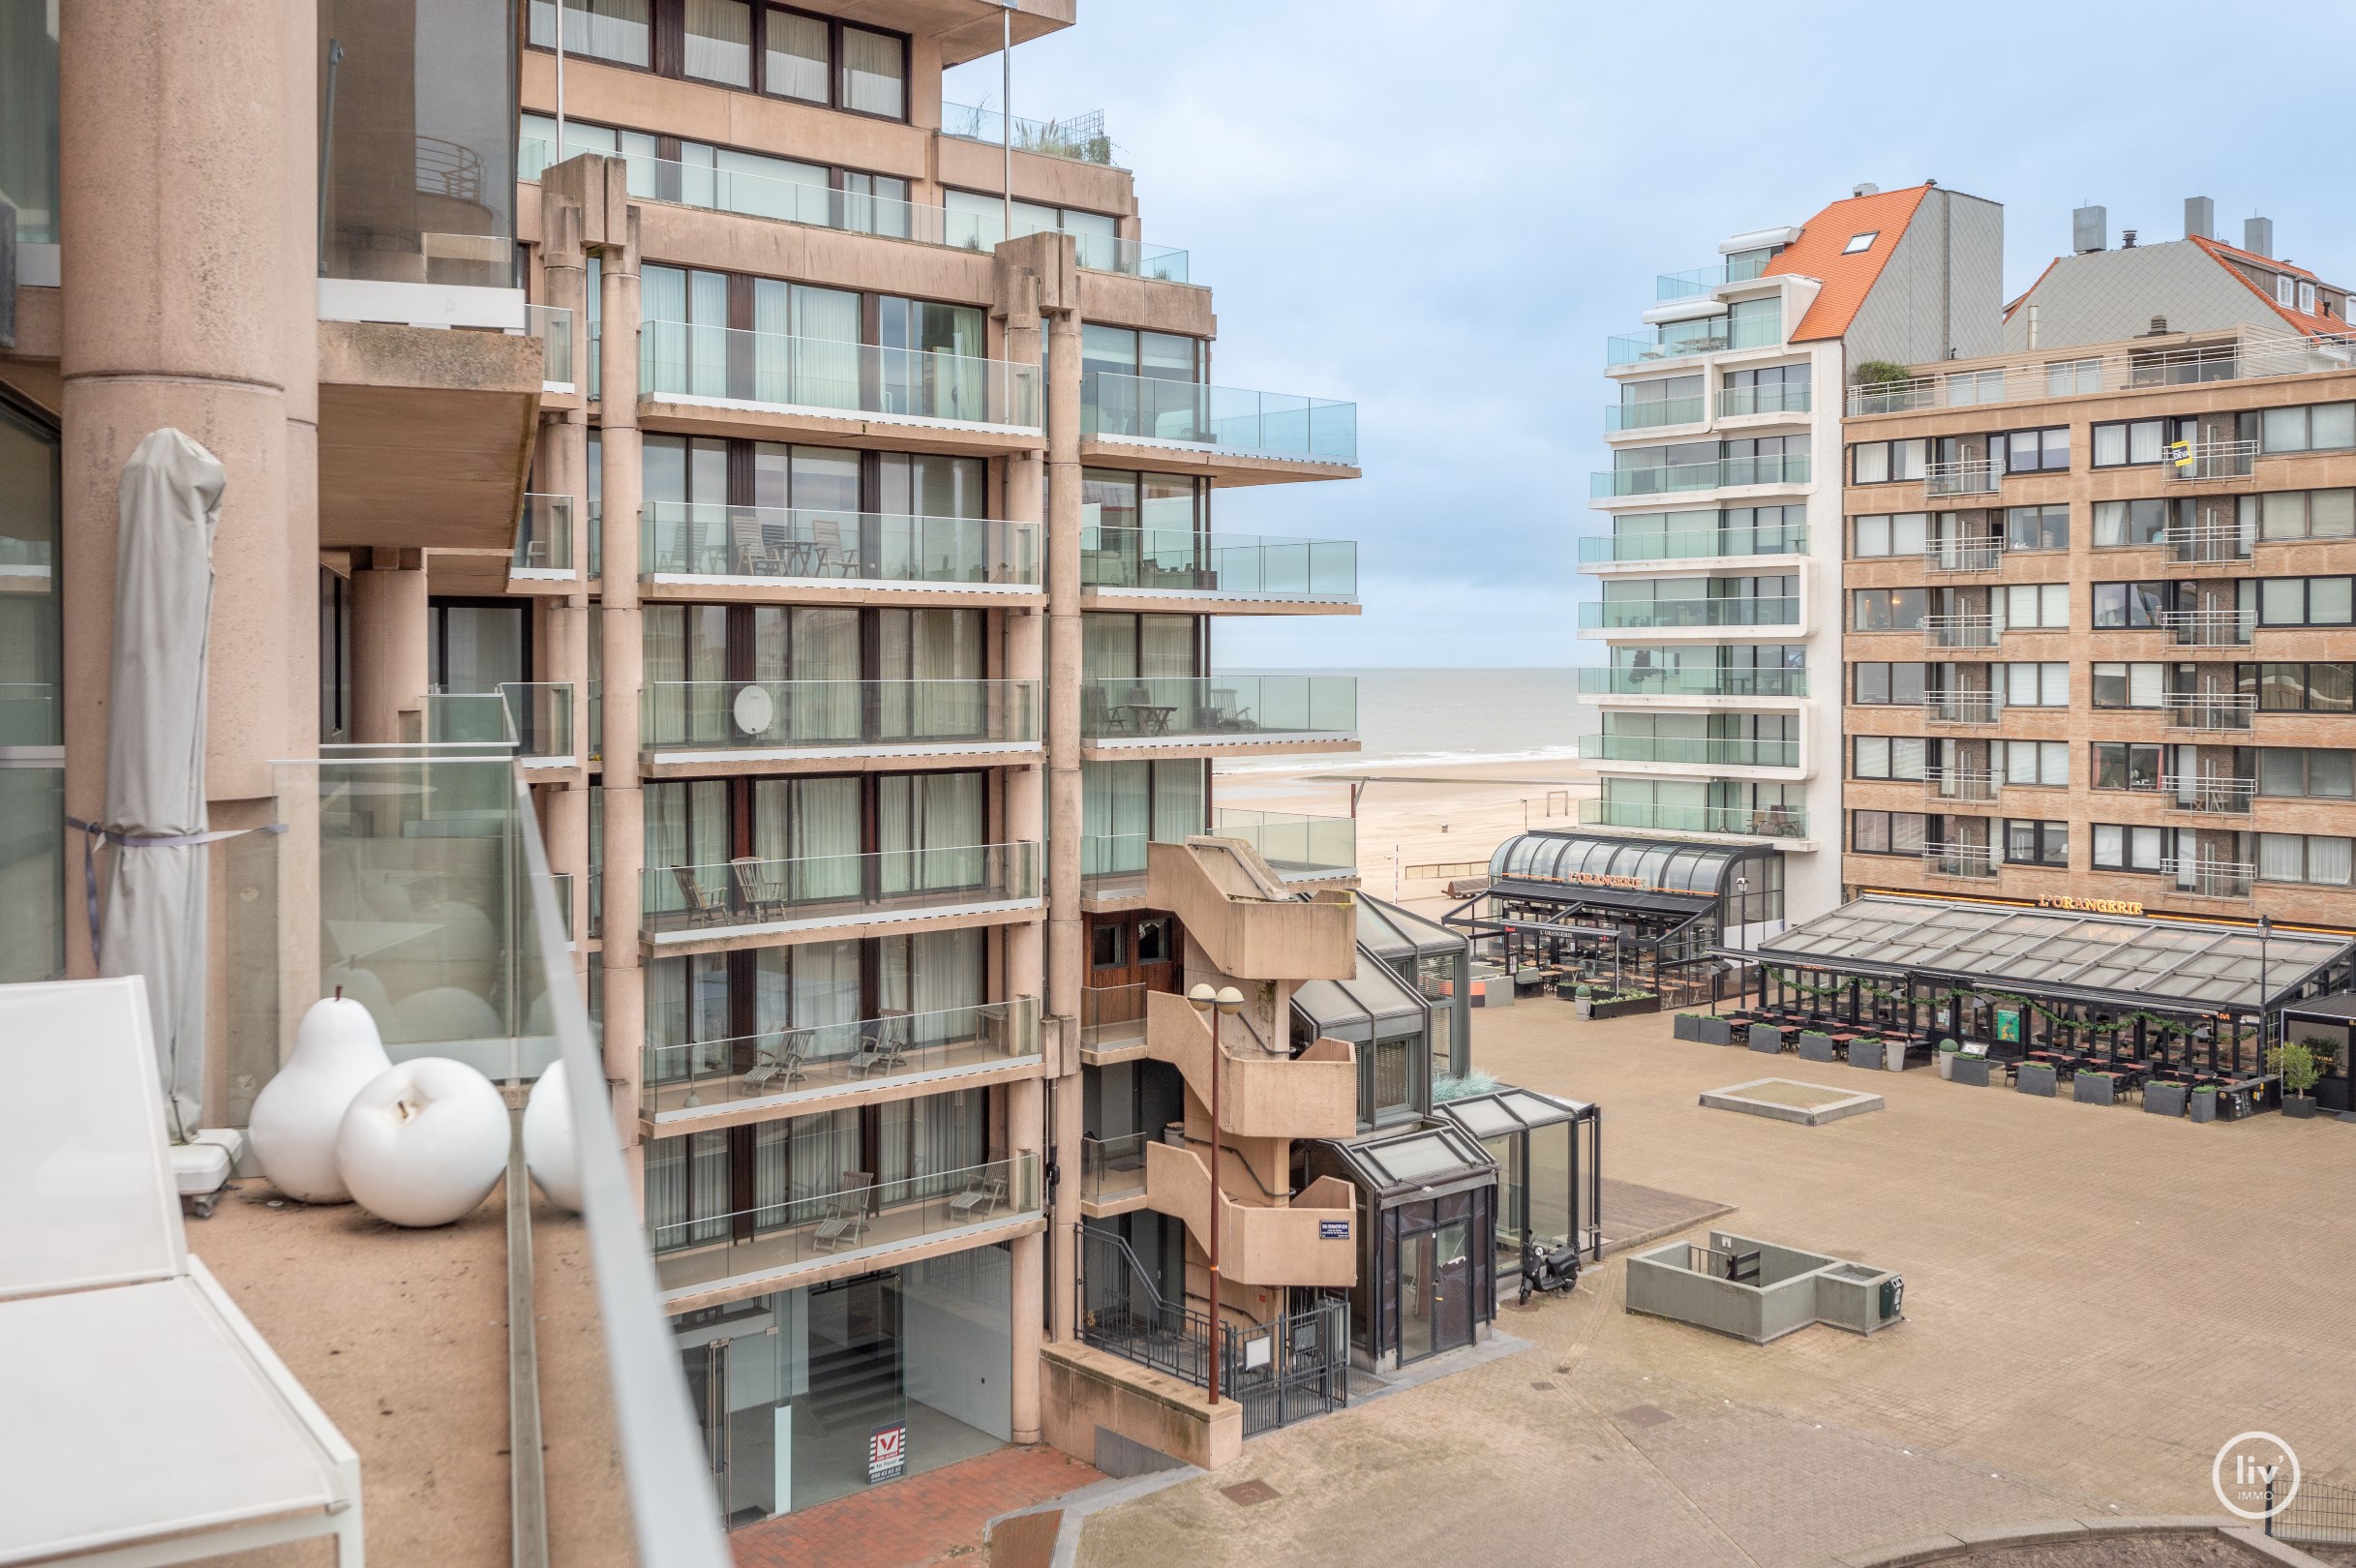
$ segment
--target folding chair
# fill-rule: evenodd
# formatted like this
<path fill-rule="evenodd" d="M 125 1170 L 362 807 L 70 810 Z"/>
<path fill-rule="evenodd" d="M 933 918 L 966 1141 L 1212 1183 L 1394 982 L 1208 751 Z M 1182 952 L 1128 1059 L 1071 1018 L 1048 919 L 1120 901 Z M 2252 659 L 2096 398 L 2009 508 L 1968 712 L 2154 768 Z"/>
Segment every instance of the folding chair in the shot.
<path fill-rule="evenodd" d="M 842 1189 L 829 1197 L 827 1213 L 813 1233 L 812 1242 L 821 1251 L 831 1251 L 855 1248 L 860 1244 L 870 1216 L 874 1193 L 873 1173 L 844 1172 Z"/>

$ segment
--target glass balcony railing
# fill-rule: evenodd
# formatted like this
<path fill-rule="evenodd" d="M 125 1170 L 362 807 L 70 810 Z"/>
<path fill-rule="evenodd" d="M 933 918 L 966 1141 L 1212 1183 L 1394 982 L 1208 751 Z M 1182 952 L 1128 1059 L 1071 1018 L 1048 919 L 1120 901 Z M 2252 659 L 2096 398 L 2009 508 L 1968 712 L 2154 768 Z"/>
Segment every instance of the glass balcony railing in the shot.
<path fill-rule="evenodd" d="M 1763 625 L 1797 625 L 1799 621 L 1799 599 L 1793 597 L 1668 598 L 1648 600 L 1612 600 L 1582 603 L 1579 607 L 1579 625 L 1584 629 L 1692 628 Z"/>
<path fill-rule="evenodd" d="M 1735 457 L 1696 463 L 1629 467 L 1591 474 L 1591 498 L 1607 498 L 1695 491 L 1726 487 L 1806 483 L 1811 475 L 1810 454 L 1802 452 L 1765 456 Z"/>
<path fill-rule="evenodd" d="M 518 578 L 573 580 L 575 576 L 571 496 L 528 494 L 520 516 L 510 564 L 510 574 Z"/>
<path fill-rule="evenodd" d="M 642 741 L 648 751 L 781 753 L 920 745 L 1029 746 L 1040 739 L 1040 701 L 1038 681 L 968 679 L 921 680 L 804 679 L 776 681 L 648 682 L 642 694 Z"/>
<path fill-rule="evenodd" d="M 1081 994 L 1080 1035 L 1083 1047 L 1099 1049 L 1139 1042 L 1144 1039 L 1147 985 L 1141 982 L 1114 985 L 1093 985 L 1084 987 Z"/>
<path fill-rule="evenodd" d="M 1137 897 L 1143 894 L 1146 884 L 1149 833 L 1087 834 L 1081 840 L 1081 877 L 1083 897 L 1095 899 Z"/>
<path fill-rule="evenodd" d="M 0 746 L 55 746 L 61 743 L 60 687 L 56 681 L 0 681 Z"/>
<path fill-rule="evenodd" d="M 1005 1160 L 890 1181 L 809 1189 L 793 1186 L 776 1204 L 649 1227 L 658 1281 L 666 1291 L 781 1273 L 864 1251 L 895 1248 L 971 1228 L 1036 1217 L 1042 1212 L 1039 1154 L 1024 1150 Z"/>
<path fill-rule="evenodd" d="M 1779 383 L 1722 389 L 1717 395 L 1717 414 L 1722 418 L 1768 414 L 1804 413 L 1810 411 L 1812 405 L 1812 387 L 1808 382 Z"/>
<path fill-rule="evenodd" d="M 1041 429 L 1040 367 L 928 350 L 892 347 L 664 320 L 648 320 L 642 327 L 641 396 L 706 399 L 843 414 L 864 413 L 1028 430 Z"/>
<path fill-rule="evenodd" d="M 1356 822 L 1353 818 L 1308 815 L 1218 807 L 1214 812 L 1212 834 L 1246 841 L 1271 867 L 1287 880 L 1318 880 L 1356 873 Z"/>
<path fill-rule="evenodd" d="M 1209 678 L 1099 678 L 1084 680 L 1081 687 L 1081 734 L 1085 739 L 1149 741 L 1163 738 L 1240 741 L 1354 738 L 1357 725 L 1357 680 L 1352 676 L 1224 676 Z"/>
<path fill-rule="evenodd" d="M 1036 588 L 1042 580 L 1038 524 L 977 518 L 954 518 L 650 500 L 641 508 L 641 571 L 655 576 L 783 579 L 836 582 L 962 584 Z"/>
<path fill-rule="evenodd" d="M 1579 818 L 1582 825 L 1650 830 L 1725 833 L 1784 838 L 1806 837 L 1805 812 L 1793 808 L 1667 804 L 1608 799 L 1581 800 Z"/>
<path fill-rule="evenodd" d="M 1796 768 L 1798 764 L 1798 743 L 1795 740 L 1634 735 L 1607 733 L 1579 736 L 1578 752 L 1581 759 L 1737 768 Z"/>
<path fill-rule="evenodd" d="M 645 1047 L 641 1113 L 653 1121 L 730 1106 L 753 1105 L 813 1091 L 850 1089 L 957 1070 L 998 1067 L 1040 1056 L 1040 1001 L 1027 997 L 939 1010 L 805 1027 L 782 1027 L 730 1040 Z"/>
<path fill-rule="evenodd" d="M 517 755 L 528 764 L 536 761 L 573 761 L 575 749 L 573 736 L 573 688 L 570 682 L 542 682 L 534 683 L 503 683 L 498 689 L 507 709 L 509 725 L 517 745 Z"/>
<path fill-rule="evenodd" d="M 1010 123 L 1002 111 L 980 106 L 944 103 L 942 106 L 942 134 L 958 139 L 982 142 L 991 146 L 1010 145 L 1015 150 L 1114 167 L 1113 145 L 1103 132 L 1102 111 L 1092 111 L 1067 119 L 1042 121 L 1015 116 Z"/>
<path fill-rule="evenodd" d="M 1193 530 L 1083 526 L 1081 536 L 1081 584 L 1086 588 L 1272 599 L 1314 599 L 1357 602 L 1357 542 L 1201 533 Z"/>
<path fill-rule="evenodd" d="M 1137 377 L 1105 371 L 1089 371 L 1082 377 L 1081 416 L 1083 437 L 1165 441 L 1213 446 L 1237 453 L 1352 465 L 1357 461 L 1357 406 L 1353 403 L 1208 385 L 1186 380 Z"/>
<path fill-rule="evenodd" d="M 569 390 L 574 386 L 574 314 L 568 309 L 540 305 L 528 305 L 527 310 L 527 332 L 544 343 L 544 380 L 549 387 Z"/>
<path fill-rule="evenodd" d="M 1616 366 L 1688 358 L 1734 349 L 1772 347 L 1780 341 L 1780 321 L 1773 316 L 1734 317 L 1722 315 L 1659 325 L 1653 332 L 1614 336 L 1607 340 L 1607 366 Z"/>
<path fill-rule="evenodd" d="M 1803 527 L 1765 528 L 1735 528 L 1685 532 L 1640 532 L 1583 537 L 1579 541 L 1579 558 L 1583 565 L 1674 559 L 1806 554 L 1808 534 Z"/>
<path fill-rule="evenodd" d="M 1656 275 L 1656 300 L 1662 303 L 1707 294 L 1722 285 L 1751 281 L 1764 275 L 1767 257 L 1763 254 L 1723 261 L 1717 264 L 1670 274 Z"/>
<path fill-rule="evenodd" d="M 1082 1137 L 1080 1186 L 1082 1201 L 1102 1203 L 1132 1198 L 1146 1191 L 1145 1147 L 1152 1140 L 1147 1134 L 1133 1133 L 1109 1138 Z"/>
<path fill-rule="evenodd" d="M 1707 416 L 1707 399 L 1703 396 L 1695 396 L 1622 403 L 1605 406 L 1605 427 L 1608 432 L 1618 432 L 1663 426 L 1703 422 Z"/>
<path fill-rule="evenodd" d="M 510 756 L 519 741 L 505 699 L 498 691 L 485 692 L 433 692 L 421 698 L 422 733 L 414 739 L 426 745 L 477 748 L 486 756 Z"/>
<path fill-rule="evenodd" d="M 1684 696 L 1740 698 L 1770 697 L 1804 697 L 1807 693 L 1807 671 L 1796 669 L 1720 668 L 1660 665 L 1639 668 L 1620 666 L 1581 668 L 1578 672 L 1578 690 L 1586 696 Z"/>
<path fill-rule="evenodd" d="M 642 912 L 649 931 L 723 938 L 736 931 L 869 920 L 887 916 L 969 913 L 1035 904 L 1041 895 L 1039 846 L 1035 841 L 769 859 L 746 859 L 710 864 L 648 866 L 642 870 Z"/>

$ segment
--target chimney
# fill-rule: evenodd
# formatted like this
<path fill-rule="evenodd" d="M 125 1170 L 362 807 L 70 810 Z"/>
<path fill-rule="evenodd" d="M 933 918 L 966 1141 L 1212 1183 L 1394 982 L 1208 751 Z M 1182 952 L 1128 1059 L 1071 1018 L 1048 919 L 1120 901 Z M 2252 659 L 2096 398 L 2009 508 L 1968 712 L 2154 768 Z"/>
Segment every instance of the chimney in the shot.
<path fill-rule="evenodd" d="M 2272 257 L 2274 249 L 2273 226 L 2270 219 L 2254 216 L 2245 220 L 2243 249 L 2257 256 Z"/>
<path fill-rule="evenodd" d="M 2215 238 L 2215 213 L 2213 200 L 2206 196 L 2191 196 L 2184 200 L 2184 226 L 2187 238 Z"/>
<path fill-rule="evenodd" d="M 2107 216 L 2105 207 L 2090 204 L 2073 210 L 2073 252 L 2080 255 L 2105 250 L 2107 243 Z"/>
<path fill-rule="evenodd" d="M 2136 230 L 2130 228 L 2123 230 L 2123 249 L 2130 249 L 2135 248 L 2136 240 Z"/>
<path fill-rule="evenodd" d="M 1869 182 L 1860 182 L 1853 187 L 1853 197 L 1861 197 L 1879 194 L 1881 188 L 1876 184 Z"/>
<path fill-rule="evenodd" d="M 2155 316 L 2150 318 L 2149 329 L 2145 335 L 2155 337 L 2168 335 L 2169 327 L 2165 316 Z"/>

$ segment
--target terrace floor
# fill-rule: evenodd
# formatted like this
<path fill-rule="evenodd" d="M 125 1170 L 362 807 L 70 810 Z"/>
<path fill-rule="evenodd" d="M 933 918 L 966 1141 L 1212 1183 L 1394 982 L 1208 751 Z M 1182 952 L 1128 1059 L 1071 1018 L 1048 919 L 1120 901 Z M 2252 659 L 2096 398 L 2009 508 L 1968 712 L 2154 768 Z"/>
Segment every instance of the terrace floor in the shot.
<path fill-rule="evenodd" d="M 1092 1516 L 1081 1536 L 1081 1564 L 1179 1560 L 1198 1564 L 1577 1560 L 1623 1568 L 1806 1565 L 1939 1533 L 2072 1517 L 2220 1513 L 2209 1482 L 2213 1455 L 2233 1435 L 2259 1427 L 2287 1438 L 2311 1477 L 2356 1480 L 2356 1356 L 2347 1349 L 2356 1263 L 2343 1194 L 2356 1188 L 2356 1127 L 2273 1116 L 2210 1125 L 1943 1082 L 1930 1068 L 1895 1074 L 1810 1063 L 1815 1078 L 1883 1095 L 1887 1110 L 1814 1128 L 1704 1109 L 1699 1093 L 1760 1071 L 1750 1052 L 1673 1040 L 1665 1015 L 1582 1023 L 1568 1005 L 1545 1000 L 1474 1014 L 1473 1062 L 1507 1081 L 1601 1102 L 1609 1177 L 1736 1204 L 1736 1230 L 1903 1272 L 1908 1321 L 1866 1341 L 1821 1325 L 1762 1347 L 1624 1312 L 1624 1264 L 1617 1255 L 1584 1277 L 1574 1296 L 1501 1309 L 1498 1326 L 1534 1347 L 1405 1393 L 1254 1439 L 1232 1466 Z M 1261 1480 L 1276 1495 L 1247 1505 L 1226 1489 Z"/>

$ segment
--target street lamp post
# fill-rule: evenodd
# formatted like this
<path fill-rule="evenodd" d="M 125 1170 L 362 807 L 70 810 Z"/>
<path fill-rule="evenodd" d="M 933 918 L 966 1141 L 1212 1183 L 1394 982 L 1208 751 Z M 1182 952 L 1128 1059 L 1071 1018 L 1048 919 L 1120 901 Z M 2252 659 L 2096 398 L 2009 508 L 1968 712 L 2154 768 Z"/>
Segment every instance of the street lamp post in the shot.
<path fill-rule="evenodd" d="M 1221 1018 L 1240 1013 L 1244 999 L 1240 990 L 1231 985 L 1215 990 L 1206 982 L 1198 982 L 1188 991 L 1188 1002 L 1204 1017 L 1212 1032 L 1209 1106 L 1210 1122 L 1208 1256 L 1208 1402 L 1215 1406 L 1220 1399 L 1221 1349 L 1221 1188 L 1220 1173 L 1221 1131 L 1221 1090 L 1223 1062 Z"/>
<path fill-rule="evenodd" d="M 2268 1069 L 2268 1049 L 2270 1035 L 2270 1018 L 2268 980 L 2271 917 L 2262 914 L 2257 921 L 2260 944 L 2261 971 L 2259 1003 L 2260 1014 L 2260 1031 L 2257 1074 L 2262 1075 Z"/>

